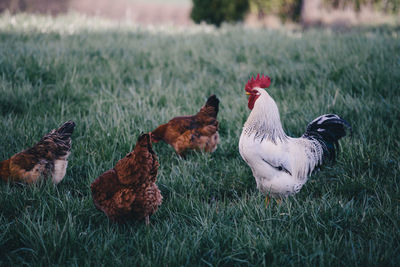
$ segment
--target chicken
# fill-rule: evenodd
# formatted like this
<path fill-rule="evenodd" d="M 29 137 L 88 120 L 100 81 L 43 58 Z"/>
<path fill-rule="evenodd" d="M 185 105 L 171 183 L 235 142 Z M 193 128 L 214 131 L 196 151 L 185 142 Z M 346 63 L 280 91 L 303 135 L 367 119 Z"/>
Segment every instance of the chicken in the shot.
<path fill-rule="evenodd" d="M 270 87 L 270 77 L 258 75 L 256 79 L 252 77 L 245 86 L 246 94 L 249 94 L 248 105 L 251 112 L 243 128 L 239 143 L 239 152 L 243 159 L 251 168 L 259 190 L 268 196 L 281 197 L 298 193 L 307 180 L 313 170 L 328 159 L 335 159 L 338 140 L 346 135 L 346 130 L 351 128 L 349 124 L 337 115 L 333 114 L 322 115 L 309 123 L 305 132 L 300 138 L 293 138 L 286 135 L 282 127 L 277 105 L 264 88 Z"/>
<path fill-rule="evenodd" d="M 219 105 L 219 100 L 214 94 L 208 98 L 206 103 L 196 115 L 176 117 L 170 120 L 168 123 L 161 125 L 151 132 L 152 141 L 157 142 L 161 140 L 171 145 L 175 150 L 177 154 L 181 156 L 184 155 L 187 150 L 201 150 L 207 152 L 214 152 L 216 149 L 219 142 L 218 125 L 217 117 Z"/>
<path fill-rule="evenodd" d="M 58 184 L 65 176 L 68 163 L 67 159 L 70 154 L 71 146 L 71 138 L 75 125 L 74 121 L 67 121 L 59 128 L 53 130 L 42 138 L 39 142 L 32 147 L 14 155 L 10 158 L 1 162 L 0 163 L 0 176 L 4 181 L 21 182 L 30 184 L 36 182 L 41 178 L 45 178 L 51 176 L 53 184 Z"/>
<path fill-rule="evenodd" d="M 149 216 L 153 214 L 162 203 L 162 196 L 156 184 L 155 185 L 159 165 L 156 155 L 152 149 L 151 138 L 149 134 L 142 134 L 139 138 L 133 151 L 129 153 L 122 159 L 118 161 L 113 169 L 107 171 L 94 180 L 91 186 L 91 190 L 94 204 L 98 209 L 102 211 L 113 221 L 120 223 L 133 219 L 140 220 L 146 219 L 146 226 L 149 222 Z"/>

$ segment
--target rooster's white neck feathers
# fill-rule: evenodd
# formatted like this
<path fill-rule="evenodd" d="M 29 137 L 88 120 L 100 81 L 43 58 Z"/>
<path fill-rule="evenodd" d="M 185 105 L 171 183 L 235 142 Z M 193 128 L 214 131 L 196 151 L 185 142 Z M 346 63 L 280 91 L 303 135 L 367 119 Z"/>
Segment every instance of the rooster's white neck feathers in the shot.
<path fill-rule="evenodd" d="M 249 136 L 253 134 L 256 139 L 260 138 L 262 140 L 266 139 L 272 141 L 274 144 L 278 141 L 286 141 L 287 137 L 282 127 L 278 108 L 275 102 L 264 89 L 256 88 L 260 94 L 258 98 L 255 102 L 254 107 L 247 120 L 244 126 L 243 133 Z"/>

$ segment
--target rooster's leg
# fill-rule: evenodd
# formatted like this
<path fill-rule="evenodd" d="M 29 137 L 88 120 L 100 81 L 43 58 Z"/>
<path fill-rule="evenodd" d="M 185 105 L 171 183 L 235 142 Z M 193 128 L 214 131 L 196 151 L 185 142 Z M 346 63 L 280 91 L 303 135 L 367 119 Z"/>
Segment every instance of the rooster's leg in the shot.
<path fill-rule="evenodd" d="M 145 224 L 148 225 L 149 225 L 149 216 L 148 214 L 145 218 Z"/>
<path fill-rule="evenodd" d="M 270 201 L 270 197 L 267 195 L 265 199 L 265 207 L 268 208 Z"/>
<path fill-rule="evenodd" d="M 265 199 L 265 206 L 267 209 L 270 203 L 270 198 L 271 200 L 270 196 L 267 195 Z M 282 200 L 281 198 L 275 198 L 276 203 L 279 205 L 281 204 Z"/>

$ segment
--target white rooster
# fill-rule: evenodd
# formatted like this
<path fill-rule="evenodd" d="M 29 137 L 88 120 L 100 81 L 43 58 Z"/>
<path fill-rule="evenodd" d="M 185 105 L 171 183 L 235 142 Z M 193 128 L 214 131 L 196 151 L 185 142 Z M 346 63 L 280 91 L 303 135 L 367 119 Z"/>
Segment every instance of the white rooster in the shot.
<path fill-rule="evenodd" d="M 269 202 L 269 195 L 275 197 L 282 197 L 298 193 L 315 167 L 321 164 L 327 159 L 335 159 L 335 149 L 338 145 L 338 140 L 346 135 L 346 128 L 350 128 L 349 124 L 337 115 L 333 114 L 322 115 L 314 120 L 308 125 L 305 133 L 299 138 L 293 138 L 286 135 L 281 124 L 278 107 L 272 97 L 263 88 L 268 88 L 271 82 L 268 76 L 258 74 L 255 80 L 252 76 L 245 86 L 246 94 L 249 94 L 248 106 L 251 112 L 243 128 L 239 143 L 239 150 L 242 157 L 251 168 L 257 184 L 257 188 L 263 193 L 267 195 L 266 201 Z"/>

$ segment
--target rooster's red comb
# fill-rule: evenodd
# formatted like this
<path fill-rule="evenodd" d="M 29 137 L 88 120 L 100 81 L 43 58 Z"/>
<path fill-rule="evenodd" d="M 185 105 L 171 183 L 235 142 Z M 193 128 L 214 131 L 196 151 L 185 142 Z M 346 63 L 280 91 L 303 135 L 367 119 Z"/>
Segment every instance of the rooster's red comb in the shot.
<path fill-rule="evenodd" d="M 256 87 L 263 88 L 268 88 L 270 85 L 271 81 L 270 77 L 262 75 L 260 78 L 260 74 L 258 74 L 255 80 L 253 76 L 252 77 L 247 83 L 245 86 L 245 90 L 249 92 L 254 88 Z"/>

